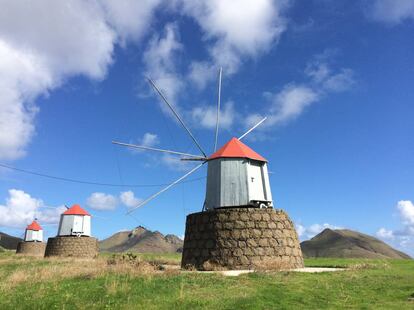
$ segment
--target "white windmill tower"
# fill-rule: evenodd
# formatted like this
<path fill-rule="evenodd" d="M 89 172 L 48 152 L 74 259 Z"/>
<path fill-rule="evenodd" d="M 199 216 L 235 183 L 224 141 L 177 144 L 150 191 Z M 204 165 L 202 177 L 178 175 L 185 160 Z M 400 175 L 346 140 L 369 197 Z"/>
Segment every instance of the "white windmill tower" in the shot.
<path fill-rule="evenodd" d="M 185 156 L 181 160 L 192 161 L 201 161 L 201 163 L 181 177 L 158 192 L 143 201 L 137 206 L 129 210 L 128 213 L 132 212 L 136 209 L 146 204 L 153 199 L 170 188 L 183 180 L 207 163 L 208 167 L 206 192 L 206 196 L 203 210 L 208 210 L 226 207 L 269 207 L 273 206 L 267 167 L 267 160 L 247 146 L 241 142 L 244 137 L 267 119 L 264 118 L 238 138 L 233 138 L 229 141 L 220 149 L 216 152 L 219 127 L 220 113 L 221 81 L 222 71 L 220 68 L 219 74 L 217 114 L 215 136 L 214 153 L 208 157 L 205 151 L 204 151 L 182 119 L 175 110 L 152 80 L 148 79 L 149 82 L 169 108 L 193 141 L 203 155 L 197 155 L 176 151 L 162 149 L 114 141 L 111 142 L 118 145 L 147 150 Z"/>
<path fill-rule="evenodd" d="M 58 236 L 76 236 L 80 237 L 85 236 L 91 237 L 91 215 L 77 204 L 76 204 L 64 211 L 61 215 L 58 231 Z"/>
<path fill-rule="evenodd" d="M 43 230 L 42 228 L 35 219 L 35 220 L 31 221 L 33 222 L 27 226 L 25 232 L 24 241 L 27 242 L 43 242 Z"/>

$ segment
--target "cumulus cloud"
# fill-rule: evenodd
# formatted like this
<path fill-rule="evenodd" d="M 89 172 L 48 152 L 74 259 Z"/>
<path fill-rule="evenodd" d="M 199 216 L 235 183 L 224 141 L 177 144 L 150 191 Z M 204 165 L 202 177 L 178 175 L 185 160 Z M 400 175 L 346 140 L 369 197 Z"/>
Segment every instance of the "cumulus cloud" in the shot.
<path fill-rule="evenodd" d="M 117 207 L 118 203 L 118 199 L 114 196 L 109 194 L 107 194 L 100 192 L 95 192 L 90 195 L 87 199 L 87 205 L 91 208 L 97 210 L 113 210 Z"/>
<path fill-rule="evenodd" d="M 110 194 L 99 192 L 92 193 L 87 199 L 87 205 L 91 208 L 96 210 L 105 211 L 110 211 L 115 210 L 120 202 L 124 205 L 129 208 L 134 207 L 140 203 L 143 200 L 135 196 L 134 192 L 130 191 L 124 191 L 119 194 L 119 197 Z"/>
<path fill-rule="evenodd" d="M 13 189 L 8 190 L 8 197 L 5 204 L 0 206 L 0 226 L 18 228 L 22 228 L 31 222 L 34 218 L 38 219 L 40 223 L 58 223 L 60 216 L 66 209 L 63 205 L 55 208 L 46 206 L 42 200 L 35 198 L 21 190 Z"/>
<path fill-rule="evenodd" d="M 124 45 L 129 40 L 135 42 L 142 38 L 152 21 L 152 17 L 156 8 L 161 4 L 162 0 L 142 0 L 138 1 L 132 0 L 120 0 L 116 1 L 108 0 L 102 0 L 101 3 L 104 8 L 109 23 L 116 31 L 119 37 L 121 44 Z"/>
<path fill-rule="evenodd" d="M 376 234 L 379 238 L 384 239 L 394 239 L 394 234 L 392 230 L 388 230 L 384 228 L 380 228 L 377 232 Z"/>
<path fill-rule="evenodd" d="M 171 104 L 175 105 L 176 100 L 179 92 L 183 86 L 182 80 L 177 72 L 175 64 L 179 53 L 183 48 L 183 47 L 179 40 L 178 28 L 176 24 L 172 23 L 166 25 L 162 34 L 154 34 L 150 40 L 143 56 L 143 61 L 146 68 L 146 72 L 145 74 L 153 79 Z M 168 109 L 163 102 L 161 106 L 164 111 L 168 111 Z"/>
<path fill-rule="evenodd" d="M 341 227 L 333 225 L 326 223 L 322 224 L 313 224 L 307 227 L 300 224 L 295 225 L 298 236 L 302 239 L 303 238 L 309 239 L 313 237 L 323 231 L 323 230 L 328 228 L 333 230 L 336 229 L 341 229 Z"/>
<path fill-rule="evenodd" d="M 272 106 L 270 110 L 268 124 L 271 125 L 277 124 L 291 120 L 299 116 L 306 107 L 318 100 L 318 94 L 313 90 L 307 86 L 290 84 L 284 87 L 280 93 L 274 95 L 272 102 Z"/>
<path fill-rule="evenodd" d="M 401 228 L 394 230 L 390 230 L 385 228 L 381 228 L 377 231 L 376 235 L 380 238 L 386 241 L 390 241 L 393 245 L 403 250 L 408 252 L 412 255 L 414 255 L 414 205 L 412 201 L 408 200 L 402 200 L 397 202 L 396 208 L 399 216 L 401 220 Z"/>
<path fill-rule="evenodd" d="M 217 67 L 213 64 L 206 61 L 193 61 L 190 65 L 190 67 L 188 75 L 188 79 L 199 89 L 203 89 L 206 87 L 207 83 L 214 79 L 215 75 L 217 71 Z"/>
<path fill-rule="evenodd" d="M 123 204 L 129 208 L 131 208 L 137 206 L 142 200 L 134 196 L 136 195 L 131 191 L 120 192 L 120 199 Z"/>
<path fill-rule="evenodd" d="M 136 1 L 105 1 L 101 2 L 76 0 L 68 1 L 39 0 L 29 4 L 18 1 L 1 1 L 0 20 L 0 159 L 13 160 L 24 156 L 26 148 L 35 134 L 35 118 L 39 109 L 34 102 L 38 96 L 47 94 L 73 76 L 82 75 L 99 81 L 105 77 L 108 67 L 112 63 L 114 46 L 118 42 L 124 42 L 128 39 L 137 41 L 149 26 L 152 13 L 160 2 L 156 0 Z"/>
<path fill-rule="evenodd" d="M 346 68 L 341 68 L 335 71 L 332 67 L 332 61 L 335 57 L 336 51 L 328 49 L 322 53 L 314 56 L 312 60 L 308 63 L 305 70 L 305 74 L 310 78 L 313 83 L 315 87 L 321 89 L 326 92 L 340 92 L 345 91 L 351 88 L 355 83 L 353 70 Z"/>
<path fill-rule="evenodd" d="M 210 105 L 212 106 L 199 106 L 194 108 L 191 112 L 191 116 L 194 123 L 201 127 L 209 129 L 213 129 L 216 127 L 217 115 L 217 110 L 216 106 Z M 224 104 L 221 109 L 220 114 L 220 128 L 225 129 L 230 129 L 234 122 L 236 117 L 236 113 L 233 102 L 229 101 Z"/>
<path fill-rule="evenodd" d="M 150 147 L 159 144 L 159 140 L 158 135 L 151 133 L 150 134 L 149 132 L 144 134 L 141 140 L 141 145 L 148 146 Z"/>
<path fill-rule="evenodd" d="M 376 20 L 390 24 L 397 24 L 402 22 L 407 19 L 414 19 L 414 0 L 375 0 L 371 5 L 369 9 L 369 15 Z"/>
<path fill-rule="evenodd" d="M 398 210 L 404 225 L 410 226 L 414 226 L 414 203 L 408 200 L 402 200 L 398 202 L 397 207 Z"/>
<path fill-rule="evenodd" d="M 192 17 L 199 25 L 204 34 L 204 39 L 208 45 L 208 50 L 211 60 L 208 62 L 194 62 L 192 68 L 190 76 L 197 77 L 195 80 L 200 87 L 205 83 L 202 79 L 211 80 L 214 76 L 214 70 L 211 70 L 212 65 L 217 66 L 223 66 L 226 73 L 231 74 L 236 73 L 244 57 L 254 58 L 270 49 L 278 40 L 286 27 L 286 20 L 283 16 L 283 12 L 290 2 L 287 0 L 261 0 L 255 1 L 247 0 L 225 1 L 216 0 L 204 1 L 183 0 L 179 1 L 182 7 L 181 12 L 186 15 Z M 202 72 L 207 74 L 203 75 L 197 74 L 197 72 Z"/>
<path fill-rule="evenodd" d="M 286 84 L 279 92 L 265 92 L 264 97 L 270 102 L 270 106 L 266 106 L 266 113 L 261 114 L 255 113 L 250 115 L 246 118 L 248 127 L 257 123 L 265 114 L 268 118 L 261 128 L 266 128 L 283 124 L 292 121 L 298 117 L 310 106 L 325 97 L 333 93 L 349 90 L 355 83 L 354 74 L 353 70 L 346 68 L 334 69 L 331 62 L 336 53 L 331 50 L 327 50 L 322 53 L 313 57 L 304 70 L 304 74 L 309 80 L 308 82 L 299 84 L 295 83 Z"/>

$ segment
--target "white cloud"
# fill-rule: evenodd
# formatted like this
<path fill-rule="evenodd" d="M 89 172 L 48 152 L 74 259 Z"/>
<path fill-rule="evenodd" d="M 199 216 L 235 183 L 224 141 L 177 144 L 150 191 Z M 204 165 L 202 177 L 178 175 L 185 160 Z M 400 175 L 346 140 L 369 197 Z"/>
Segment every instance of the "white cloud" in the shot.
<path fill-rule="evenodd" d="M 326 223 L 322 224 L 314 224 L 307 227 L 300 224 L 295 225 L 297 233 L 300 238 L 305 238 L 309 239 L 313 237 L 323 231 L 323 230 L 328 228 L 333 230 L 337 229 L 341 229 L 341 227 L 333 225 Z"/>
<path fill-rule="evenodd" d="M 28 194 L 21 190 L 13 189 L 8 190 L 9 196 L 6 200 L 5 205 L 0 205 L 0 226 L 22 228 L 31 222 L 34 218 L 38 218 L 40 223 L 58 223 L 60 216 L 60 214 L 66 210 L 64 206 L 61 206 L 54 208 L 47 207 L 41 199 L 33 198 Z"/>
<path fill-rule="evenodd" d="M 296 231 L 299 237 L 301 237 L 305 234 L 306 230 L 305 226 L 304 226 L 300 224 L 296 224 L 295 227 L 296 227 Z"/>
<path fill-rule="evenodd" d="M 394 238 L 394 234 L 392 230 L 388 230 L 384 228 L 380 228 L 377 232 L 376 234 L 379 238 L 384 239 L 392 239 Z"/>
<path fill-rule="evenodd" d="M 375 0 L 370 8 L 369 14 L 376 20 L 391 24 L 397 24 L 405 20 L 410 18 L 414 19 L 414 0 Z"/>
<path fill-rule="evenodd" d="M 285 122 L 294 119 L 300 115 L 306 107 L 318 100 L 318 94 L 313 90 L 307 86 L 290 84 L 284 87 L 281 92 L 275 95 L 273 99 L 272 106 L 269 112 L 270 116 L 267 122 L 268 125 L 273 125 Z"/>
<path fill-rule="evenodd" d="M 414 205 L 411 201 L 407 200 L 402 200 L 398 202 L 397 207 L 404 224 L 408 226 L 413 226 L 414 228 Z"/>
<path fill-rule="evenodd" d="M 137 143 L 136 144 L 149 147 L 153 147 L 160 143 L 160 140 L 157 134 L 152 134 L 154 133 L 146 132 L 142 137 L 142 138 L 137 139 Z M 149 153 L 149 151 L 141 150 L 143 149 L 133 148 L 129 148 L 130 152 L 132 152 L 134 154 Z M 130 143 L 135 145 L 135 141 L 131 141 Z"/>
<path fill-rule="evenodd" d="M 308 86 L 302 85 L 288 84 L 278 93 L 274 94 L 268 93 L 266 95 L 271 102 L 270 106 L 267 110 L 266 114 L 268 118 L 261 128 L 282 124 L 297 118 L 307 107 L 318 100 L 320 95 L 314 90 Z M 247 125 L 251 126 L 257 123 L 264 115 L 252 114 L 247 117 Z"/>
<path fill-rule="evenodd" d="M 174 106 L 179 92 L 183 86 L 183 82 L 182 80 L 176 71 L 175 63 L 179 53 L 183 47 L 179 40 L 178 29 L 175 24 L 170 23 L 165 26 L 163 35 L 162 36 L 155 34 L 150 40 L 147 48 L 144 53 L 143 58 L 146 68 L 146 75 L 153 79 L 171 104 Z M 163 102 L 161 106 L 164 112 L 169 110 Z"/>
<path fill-rule="evenodd" d="M 292 83 L 286 84 L 278 93 L 265 92 L 264 97 L 270 101 L 270 106 L 266 106 L 266 112 L 261 114 L 254 113 L 246 117 L 247 121 L 247 126 L 252 126 L 266 115 L 268 118 L 258 130 L 270 127 L 283 124 L 293 120 L 300 116 L 308 107 L 334 92 L 342 92 L 350 89 L 355 83 L 353 70 L 347 68 L 343 68 L 335 70 L 330 63 L 335 55 L 336 51 L 327 49 L 322 53 L 313 57 L 306 67 L 304 73 L 310 80 L 309 82 L 300 84 Z"/>
<path fill-rule="evenodd" d="M 113 210 L 117 207 L 118 203 L 118 199 L 114 196 L 112 195 L 99 192 L 95 192 L 90 195 L 87 199 L 87 205 L 91 208 L 97 210 Z"/>
<path fill-rule="evenodd" d="M 103 79 L 109 66 L 113 61 L 112 56 L 115 43 L 129 39 L 137 41 L 149 27 L 153 10 L 158 6 L 159 0 L 133 1 L 106 1 L 102 2 L 74 0 L 70 1 L 39 0 L 29 4 L 18 1 L 2 1 L 0 13 L 0 159 L 14 160 L 25 155 L 25 150 L 35 133 L 35 116 L 39 109 L 34 102 L 39 95 L 45 94 L 59 86 L 72 76 L 82 75 L 95 80 Z"/>
<path fill-rule="evenodd" d="M 158 135 L 154 134 L 148 132 L 144 134 L 141 140 L 141 145 L 148 146 L 150 147 L 159 144 L 159 140 Z"/>
<path fill-rule="evenodd" d="M 408 200 L 402 200 L 397 203 L 396 208 L 400 217 L 401 221 L 401 228 L 396 230 L 389 230 L 385 228 L 380 228 L 377 232 L 377 236 L 382 239 L 386 241 L 391 241 L 392 244 L 398 248 L 409 253 L 409 254 L 414 255 L 414 205 L 412 201 Z"/>
<path fill-rule="evenodd" d="M 182 161 L 179 156 L 177 156 L 169 154 L 162 154 L 161 159 L 161 163 L 167 167 L 168 168 L 172 170 L 183 172 L 187 172 L 191 166 L 190 162 L 186 161 Z"/>
<path fill-rule="evenodd" d="M 108 22 L 114 27 L 119 37 L 121 44 L 125 44 L 127 40 L 138 41 L 144 34 L 145 30 L 151 26 L 152 19 L 155 9 L 159 6 L 162 1 L 160 0 L 142 0 L 138 1 L 134 0 L 120 0 L 116 1 L 108 0 L 101 0 L 101 3 L 105 10 Z"/>
<path fill-rule="evenodd" d="M 286 27 L 286 20 L 282 15 L 283 11 L 291 1 L 285 0 L 243 0 L 229 1 L 213 0 L 209 1 L 181 0 L 182 7 L 181 12 L 193 18 L 200 26 L 204 34 L 204 39 L 208 45 L 208 49 L 211 59 L 211 65 L 204 62 L 202 67 L 198 64 L 194 62 L 192 72 L 194 72 L 194 68 L 208 73 L 203 77 L 209 81 L 215 73 L 211 70 L 205 70 L 213 65 L 217 67 L 223 66 L 226 74 L 231 74 L 236 72 L 245 57 L 254 58 L 270 49 L 278 40 Z M 203 85 L 202 76 L 195 74 L 199 77 L 196 79 L 198 86 Z"/>
<path fill-rule="evenodd" d="M 213 129 L 216 127 L 217 117 L 217 110 L 216 106 L 210 105 L 212 106 L 201 106 L 193 108 L 191 112 L 191 116 L 194 123 L 198 126 L 203 127 L 209 129 Z M 220 129 L 230 129 L 234 122 L 236 117 L 236 113 L 233 102 L 229 101 L 224 104 L 221 109 L 220 114 Z"/>
<path fill-rule="evenodd" d="M 353 70 L 346 68 L 342 68 L 338 70 L 333 70 L 330 63 L 334 57 L 337 51 L 328 49 L 322 53 L 315 56 L 313 58 L 307 65 L 305 70 L 305 74 L 310 77 L 316 88 L 321 88 L 326 92 L 340 92 L 345 91 L 351 88 L 355 83 Z"/>
<path fill-rule="evenodd" d="M 136 207 L 142 200 L 134 196 L 136 195 L 131 191 L 120 192 L 120 199 L 123 204 L 129 208 Z"/>
<path fill-rule="evenodd" d="M 211 63 L 205 61 L 199 62 L 201 61 L 193 61 L 190 65 L 190 69 L 188 75 L 189 80 L 195 84 L 199 89 L 203 89 L 206 87 L 207 83 L 213 80 L 217 71 L 217 70 L 216 66 Z"/>

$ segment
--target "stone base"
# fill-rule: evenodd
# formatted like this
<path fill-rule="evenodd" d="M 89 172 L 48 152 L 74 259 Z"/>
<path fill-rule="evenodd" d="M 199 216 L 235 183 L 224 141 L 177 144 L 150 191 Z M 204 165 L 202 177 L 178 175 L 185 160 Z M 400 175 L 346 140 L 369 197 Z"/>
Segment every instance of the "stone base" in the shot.
<path fill-rule="evenodd" d="M 32 256 L 36 256 L 43 257 L 45 253 L 46 243 L 42 242 L 27 242 L 23 241 L 18 243 L 16 253 L 17 254 Z"/>
<path fill-rule="evenodd" d="M 90 237 L 62 236 L 58 236 L 53 238 L 49 238 L 47 244 L 45 253 L 45 257 L 57 256 L 62 257 L 89 258 L 93 258 L 97 257 L 99 249 L 98 245 L 98 241 L 96 238 Z"/>
<path fill-rule="evenodd" d="M 302 253 L 296 231 L 292 222 L 284 211 L 271 208 L 266 209 L 252 208 L 225 208 L 196 213 L 187 215 L 185 237 L 181 264 L 183 268 L 195 268 L 199 270 L 226 269 L 234 270 L 247 269 L 290 269 L 304 267 Z"/>

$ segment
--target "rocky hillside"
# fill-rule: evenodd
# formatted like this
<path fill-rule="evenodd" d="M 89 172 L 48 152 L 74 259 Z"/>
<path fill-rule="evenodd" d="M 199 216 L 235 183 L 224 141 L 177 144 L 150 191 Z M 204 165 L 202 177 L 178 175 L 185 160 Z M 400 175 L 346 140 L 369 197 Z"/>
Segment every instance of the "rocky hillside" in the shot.
<path fill-rule="evenodd" d="M 329 257 L 352 258 L 377 258 L 382 259 L 386 258 L 409 259 L 411 258 L 406 254 L 394 249 L 385 243 L 371 236 L 350 230 L 336 230 L 326 229 L 311 239 L 301 243 L 302 252 L 305 257 Z"/>
<path fill-rule="evenodd" d="M 7 249 L 15 250 L 17 247 L 18 242 L 22 241 L 22 239 L 0 232 L 0 247 Z"/>
<path fill-rule="evenodd" d="M 130 231 L 124 231 L 116 233 L 110 237 L 99 242 L 100 250 L 106 252 L 124 252 L 157 253 L 173 253 L 182 251 L 183 241 L 175 235 L 164 235 L 157 231 L 154 232 L 140 226 Z"/>

